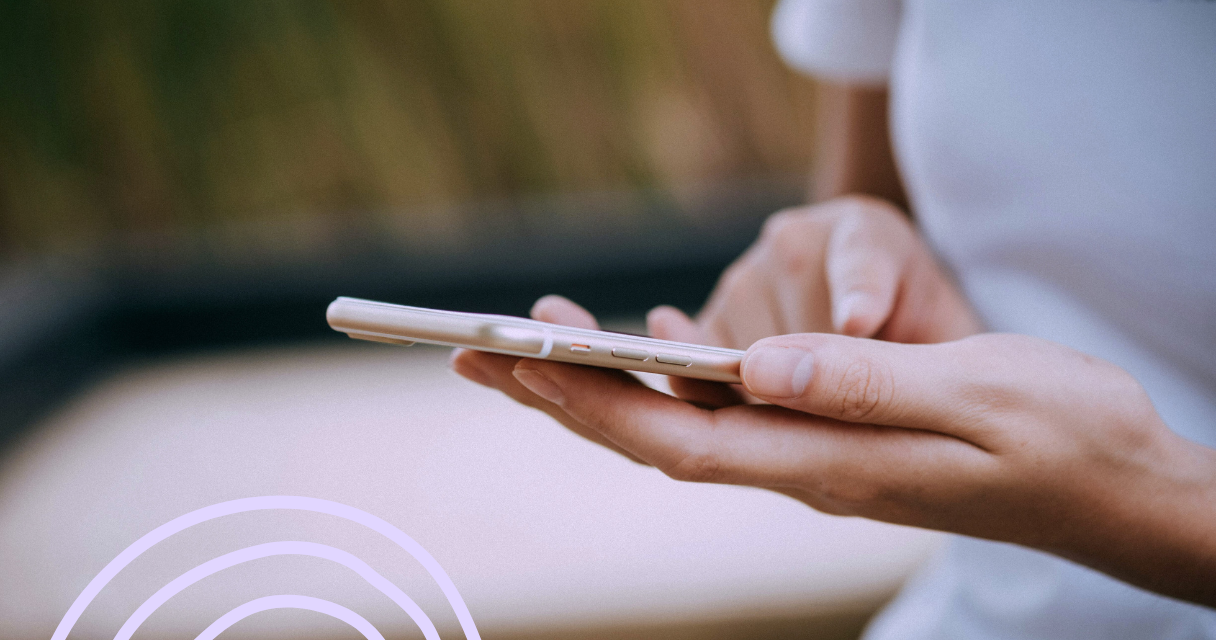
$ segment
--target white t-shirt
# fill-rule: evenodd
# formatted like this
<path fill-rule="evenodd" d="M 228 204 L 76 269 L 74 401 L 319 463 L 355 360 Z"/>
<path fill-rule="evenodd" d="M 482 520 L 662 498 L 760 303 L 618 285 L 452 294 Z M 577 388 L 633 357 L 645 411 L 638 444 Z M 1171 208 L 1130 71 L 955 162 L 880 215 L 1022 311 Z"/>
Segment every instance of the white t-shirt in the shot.
<path fill-rule="evenodd" d="M 777 46 L 790 64 L 809 73 L 846 81 L 890 84 L 891 127 L 896 156 L 918 222 L 991 329 L 1041 336 L 1111 361 L 1131 372 L 1145 387 L 1165 422 L 1180 435 L 1216 447 L 1216 3 L 1192 0 L 1083 2 L 1054 0 L 1003 2 L 907 0 L 782 0 L 772 25 Z M 973 638 L 1216 638 L 1216 611 L 1151 594 L 1054 556 L 1004 544 L 957 536 L 871 625 L 867 639 Z"/>

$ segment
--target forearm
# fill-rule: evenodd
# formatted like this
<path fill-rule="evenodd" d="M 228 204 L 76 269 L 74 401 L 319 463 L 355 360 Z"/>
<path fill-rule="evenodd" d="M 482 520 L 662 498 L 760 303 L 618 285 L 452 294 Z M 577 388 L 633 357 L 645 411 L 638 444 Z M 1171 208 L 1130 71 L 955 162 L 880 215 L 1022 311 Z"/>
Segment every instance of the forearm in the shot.
<path fill-rule="evenodd" d="M 888 119 L 888 90 L 884 87 L 870 87 L 821 82 L 817 85 L 816 148 L 811 200 L 818 201 L 848 194 L 866 194 L 885 199 L 907 210 L 907 199 L 899 176 L 890 141 Z"/>

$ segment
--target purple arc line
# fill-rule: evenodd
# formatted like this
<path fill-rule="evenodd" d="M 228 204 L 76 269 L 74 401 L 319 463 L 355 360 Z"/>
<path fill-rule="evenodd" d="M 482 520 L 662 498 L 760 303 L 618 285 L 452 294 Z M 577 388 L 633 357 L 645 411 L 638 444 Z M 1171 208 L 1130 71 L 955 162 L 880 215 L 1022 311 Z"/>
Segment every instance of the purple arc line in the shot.
<path fill-rule="evenodd" d="M 305 555 L 333 561 L 350 568 L 396 603 L 418 626 L 427 640 L 439 640 L 439 635 L 432 622 L 415 602 L 398 587 L 378 573 L 363 561 L 348 552 L 318 543 L 293 541 L 281 541 L 256 545 L 228 553 L 201 564 L 171 581 L 146 600 L 127 620 L 115 636 L 115 640 L 129 640 L 141 625 L 157 610 L 170 599 L 190 586 L 211 575 L 236 565 L 262 558 L 278 555 Z"/>
<path fill-rule="evenodd" d="M 366 640 L 385 640 L 383 636 L 371 623 L 351 610 L 330 601 L 301 595 L 277 595 L 258 598 L 237 607 L 222 616 L 206 628 L 195 640 L 212 640 L 236 623 L 251 615 L 265 610 L 292 608 L 318 612 L 343 621 L 360 632 Z"/>
<path fill-rule="evenodd" d="M 212 519 L 238 513 L 263 510 L 299 510 L 336 516 L 365 526 L 388 538 L 415 558 L 436 582 L 452 607 L 465 635 L 468 640 L 480 640 L 480 635 L 465 603 L 450 578 L 435 559 L 419 544 L 401 530 L 380 518 L 358 509 L 328 500 L 296 496 L 263 496 L 239 499 L 207 506 L 180 516 L 146 534 L 131 544 L 105 566 L 89 583 L 69 608 L 54 632 L 51 640 L 65 640 L 84 611 L 100 592 L 120 571 L 153 546 L 182 530 Z"/>

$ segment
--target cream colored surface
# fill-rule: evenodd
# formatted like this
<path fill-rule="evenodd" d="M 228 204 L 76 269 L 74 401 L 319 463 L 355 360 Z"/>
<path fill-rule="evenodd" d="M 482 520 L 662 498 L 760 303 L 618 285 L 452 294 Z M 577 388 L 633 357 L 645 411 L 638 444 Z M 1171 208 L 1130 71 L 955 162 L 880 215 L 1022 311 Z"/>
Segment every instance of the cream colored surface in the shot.
<path fill-rule="evenodd" d="M 485 636 L 664 622 L 696 624 L 802 616 L 872 606 L 888 595 L 937 542 L 935 534 L 857 520 L 824 516 L 782 496 L 746 488 L 681 484 L 585 442 L 538 414 L 457 377 L 446 369 L 447 349 L 424 347 L 403 349 L 354 342 L 339 346 L 285 348 L 200 356 L 128 369 L 100 383 L 10 449 L 0 467 L 0 612 L 5 638 L 47 638 L 76 595 L 108 561 L 139 536 L 182 513 L 223 500 L 256 495 L 289 494 L 332 499 L 377 514 L 412 535 L 444 566 L 460 590 Z M 249 545 L 277 540 L 311 540 L 345 549 L 368 562 L 417 601 L 444 633 L 457 625 L 440 592 L 411 558 L 376 534 L 327 516 L 286 512 L 241 514 L 200 525 L 159 545 L 120 574 L 85 613 L 73 638 L 111 638 L 128 615 L 160 586 L 206 559 Z M 192 637 L 218 616 L 246 600 L 278 592 L 329 598 L 362 614 L 390 638 L 422 637 L 406 616 L 349 570 L 311 557 L 280 557 L 255 561 L 217 574 L 181 593 L 150 618 L 135 638 Z M 310 611 L 260 613 L 231 629 L 224 637 L 355 637 L 354 631 Z"/>

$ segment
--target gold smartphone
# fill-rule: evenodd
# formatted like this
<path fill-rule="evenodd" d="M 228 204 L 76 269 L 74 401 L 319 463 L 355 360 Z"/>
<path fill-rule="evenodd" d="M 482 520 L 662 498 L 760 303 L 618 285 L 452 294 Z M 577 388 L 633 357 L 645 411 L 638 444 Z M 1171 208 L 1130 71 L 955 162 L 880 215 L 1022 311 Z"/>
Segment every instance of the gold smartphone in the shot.
<path fill-rule="evenodd" d="M 327 309 L 327 321 L 331 327 L 354 338 L 407 346 L 419 342 L 532 358 L 733 383 L 740 383 L 739 372 L 743 351 L 667 341 L 621 333 L 581 329 L 516 317 L 426 309 L 339 296 Z"/>

